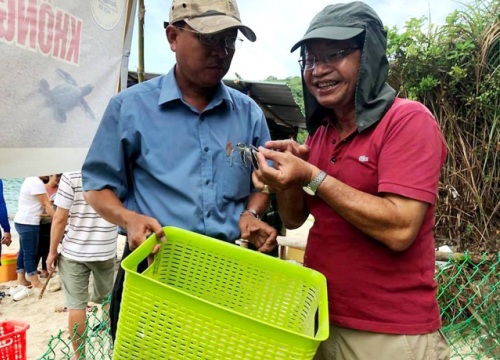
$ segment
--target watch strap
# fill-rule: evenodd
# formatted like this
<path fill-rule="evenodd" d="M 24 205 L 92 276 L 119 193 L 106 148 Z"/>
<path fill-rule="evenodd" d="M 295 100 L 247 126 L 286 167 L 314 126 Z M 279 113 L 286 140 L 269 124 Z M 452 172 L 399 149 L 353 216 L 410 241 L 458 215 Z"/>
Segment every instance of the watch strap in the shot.
<path fill-rule="evenodd" d="M 247 209 L 243 210 L 240 214 L 240 217 L 247 212 L 252 214 L 255 218 L 260 220 L 260 217 L 256 211 L 252 209 Z"/>
<path fill-rule="evenodd" d="M 314 196 L 318 188 L 327 176 L 326 172 L 322 171 L 320 171 L 311 181 L 310 183 L 303 187 L 306 192 Z"/>

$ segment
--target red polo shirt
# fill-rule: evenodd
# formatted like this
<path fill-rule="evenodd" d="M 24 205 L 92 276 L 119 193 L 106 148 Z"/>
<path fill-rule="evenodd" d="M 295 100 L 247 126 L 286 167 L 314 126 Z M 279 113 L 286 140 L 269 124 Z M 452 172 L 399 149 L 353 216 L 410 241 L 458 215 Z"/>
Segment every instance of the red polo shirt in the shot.
<path fill-rule="evenodd" d="M 338 133 L 332 124 L 322 126 L 306 141 L 310 148 L 310 162 L 337 179 L 358 190 L 378 196 L 382 193 L 391 193 L 426 202 L 430 204 L 420 231 L 412 245 L 405 252 L 395 252 L 355 228 L 318 197 L 307 196 L 307 207 L 316 220 L 309 234 L 304 261 L 306 266 L 320 271 L 327 277 L 330 321 L 340 326 L 367 331 L 394 334 L 422 334 L 437 330 L 440 326 L 440 317 L 436 297 L 435 270 L 434 213 L 440 172 L 446 156 L 446 145 L 436 122 L 429 111 L 420 103 L 397 98 L 382 120 L 362 133 L 354 132 L 344 140 L 339 141 Z"/>

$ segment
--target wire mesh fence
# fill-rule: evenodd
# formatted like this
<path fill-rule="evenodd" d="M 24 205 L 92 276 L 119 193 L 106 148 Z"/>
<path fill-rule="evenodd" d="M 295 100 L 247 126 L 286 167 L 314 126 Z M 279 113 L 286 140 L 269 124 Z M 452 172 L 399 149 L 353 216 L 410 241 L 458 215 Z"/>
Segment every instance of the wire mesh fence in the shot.
<path fill-rule="evenodd" d="M 450 344 L 452 360 L 500 359 L 500 253 L 492 255 L 471 256 L 467 254 L 448 254 L 441 256 L 442 261 L 436 261 L 436 281 L 438 285 L 437 298 L 440 306 L 443 325 L 442 330 Z M 85 335 L 79 338 L 80 345 L 77 350 L 80 355 L 79 359 L 111 360 L 113 351 L 107 310 L 111 298 L 108 298 L 100 308 L 87 314 Z M 76 356 L 71 343 L 78 335 L 70 337 L 67 332 L 60 331 L 49 340 L 47 351 L 37 360 L 48 360 L 71 359 Z"/>
<path fill-rule="evenodd" d="M 471 256 L 467 254 L 460 254 L 448 255 L 446 261 L 437 262 L 437 268 L 436 279 L 438 286 L 437 298 L 440 306 L 443 325 L 442 329 L 450 344 L 453 359 L 500 359 L 500 265 L 500 253 L 493 255 Z"/>
<path fill-rule="evenodd" d="M 110 333 L 109 318 L 108 310 L 111 297 L 109 296 L 100 307 L 89 307 L 87 313 L 85 330 L 82 335 L 77 335 L 77 324 L 71 333 L 67 331 L 60 330 L 56 335 L 51 336 L 45 353 L 38 360 L 45 360 L 76 359 L 83 360 L 85 359 L 106 360 L 112 359 L 113 345 Z M 72 346 L 73 341 L 77 343 L 76 349 Z"/>

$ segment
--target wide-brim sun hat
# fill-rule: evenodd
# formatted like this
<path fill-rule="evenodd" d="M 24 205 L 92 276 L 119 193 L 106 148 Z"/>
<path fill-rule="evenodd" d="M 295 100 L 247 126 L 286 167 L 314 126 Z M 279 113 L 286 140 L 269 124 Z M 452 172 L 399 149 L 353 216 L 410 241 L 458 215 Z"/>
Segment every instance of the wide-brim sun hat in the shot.
<path fill-rule="evenodd" d="M 347 3 L 341 3 L 327 6 L 314 17 L 309 26 L 304 36 L 296 43 L 291 47 L 291 53 L 308 41 L 313 40 L 345 40 L 353 38 L 364 32 L 368 22 L 383 29 L 383 25 L 380 19 L 374 10 L 366 4 L 358 1 Z"/>

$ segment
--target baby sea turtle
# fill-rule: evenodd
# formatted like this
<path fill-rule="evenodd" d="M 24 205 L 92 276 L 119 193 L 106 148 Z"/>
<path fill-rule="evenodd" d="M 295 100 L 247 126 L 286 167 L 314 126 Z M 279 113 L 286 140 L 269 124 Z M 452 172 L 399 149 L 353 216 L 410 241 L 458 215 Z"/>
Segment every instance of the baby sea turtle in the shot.
<path fill-rule="evenodd" d="M 90 85 L 79 86 L 75 79 L 67 72 L 61 69 L 57 69 L 56 72 L 65 82 L 65 83 L 58 85 L 51 90 L 49 84 L 45 79 L 41 80 L 39 84 L 41 92 L 47 96 L 49 105 L 53 107 L 56 119 L 61 122 L 65 122 L 67 118 L 66 113 L 78 105 L 82 106 L 86 113 L 91 119 L 95 119 L 95 115 L 84 98 L 87 95 L 92 92 L 93 87 Z"/>
<path fill-rule="evenodd" d="M 246 166 L 248 165 L 247 161 L 257 170 L 259 170 L 259 166 L 256 154 L 258 150 L 255 146 L 251 145 L 247 145 L 240 142 L 236 144 L 235 148 L 231 150 L 229 155 L 230 157 L 230 166 L 232 166 L 233 158 L 235 151 L 239 151 L 243 165 Z"/>

